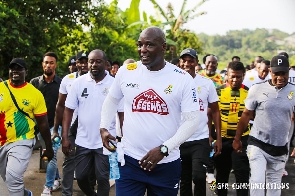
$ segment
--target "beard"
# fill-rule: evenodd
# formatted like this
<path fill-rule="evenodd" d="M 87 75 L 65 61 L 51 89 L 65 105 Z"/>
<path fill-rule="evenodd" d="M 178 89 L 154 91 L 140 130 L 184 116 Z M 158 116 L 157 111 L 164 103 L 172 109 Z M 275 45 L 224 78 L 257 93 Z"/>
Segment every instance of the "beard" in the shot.
<path fill-rule="evenodd" d="M 216 71 L 211 71 L 206 69 L 206 75 L 215 75 Z"/>
<path fill-rule="evenodd" d="M 50 76 L 53 75 L 53 72 L 50 70 L 46 71 L 44 71 L 44 73 L 46 76 Z"/>

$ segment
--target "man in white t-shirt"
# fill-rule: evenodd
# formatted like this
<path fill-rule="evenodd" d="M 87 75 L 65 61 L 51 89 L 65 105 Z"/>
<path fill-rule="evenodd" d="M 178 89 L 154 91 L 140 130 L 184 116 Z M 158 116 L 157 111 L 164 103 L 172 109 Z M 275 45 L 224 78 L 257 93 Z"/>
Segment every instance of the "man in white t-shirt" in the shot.
<path fill-rule="evenodd" d="M 257 70 L 254 72 L 246 72 L 246 74 L 243 81 L 243 84 L 249 88 L 255 84 L 265 81 L 269 79 L 269 71 L 270 61 L 268 60 L 262 60 L 257 66 Z"/>
<path fill-rule="evenodd" d="M 95 171 L 97 183 L 97 195 L 108 196 L 110 187 L 109 184 L 109 167 L 108 156 L 103 154 L 103 147 L 100 134 L 98 129 L 100 126 L 100 116 L 103 102 L 109 91 L 110 86 L 113 82 L 114 78 L 105 71 L 107 60 L 105 53 L 100 50 L 94 50 L 88 54 L 88 64 L 89 72 L 77 78 L 72 84 L 70 90 L 66 99 L 62 125 L 63 129 L 62 140 L 62 150 L 66 156 L 71 152 L 72 148 L 68 135 L 68 131 L 71 123 L 74 110 L 77 110 L 78 120 L 78 125 L 75 143 L 76 147 L 75 157 L 76 177 L 80 189 L 87 195 L 96 195 L 89 179 L 89 176 L 91 172 Z M 112 119 L 112 124 L 110 124 L 110 130 L 114 135 L 115 133 L 114 115 Z"/>
<path fill-rule="evenodd" d="M 124 151 L 124 161 L 121 160 L 120 171 L 120 179 L 116 180 L 116 196 L 137 195 L 144 195 L 147 190 L 147 195 L 163 195 L 176 196 L 178 192 L 181 168 L 179 145 L 185 141 L 195 132 L 195 128 L 199 123 L 199 111 L 198 96 L 191 76 L 186 72 L 164 60 L 166 48 L 166 40 L 164 32 L 159 27 L 150 27 L 142 31 L 137 42 L 138 53 L 141 61 L 135 63 L 124 65 L 121 67 L 116 75 L 115 80 L 103 105 L 100 130 L 102 136 L 103 144 L 107 149 L 112 150 L 109 145 L 109 140 L 115 140 L 115 136 L 108 132 L 108 128 L 110 124 L 110 116 L 114 115 L 120 100 L 124 97 L 124 112 L 123 135 L 121 143 L 122 151 Z M 181 123 L 181 113 L 183 116 L 183 123 Z"/>
<path fill-rule="evenodd" d="M 80 51 L 75 56 L 70 58 L 69 62 L 73 63 L 72 60 L 76 58 L 75 63 L 77 68 L 77 72 L 70 73 L 63 78 L 59 90 L 59 94 L 58 101 L 56 107 L 54 123 L 54 129 L 56 129 L 62 124 L 62 120 L 65 106 L 65 101 L 70 90 L 72 84 L 78 77 L 87 73 L 88 71 L 88 52 L 84 51 Z M 71 127 L 68 133 L 72 148 L 72 150 L 69 155 L 64 157 L 63 166 L 63 170 L 62 175 L 63 175 L 61 184 L 62 188 L 62 196 L 71 196 L 72 194 L 74 175 L 75 166 L 74 162 L 75 146 L 75 141 L 77 129 L 77 112 L 74 112 L 73 118 L 71 123 Z"/>
<path fill-rule="evenodd" d="M 211 145 L 209 141 L 209 132 L 207 111 L 210 106 L 212 118 L 216 129 L 217 140 L 214 145 L 216 155 L 220 154 L 222 146 L 221 139 L 221 130 L 220 132 L 221 122 L 218 101 L 219 99 L 214 84 L 212 80 L 195 73 L 195 66 L 198 65 L 198 56 L 195 50 L 190 48 L 187 48 L 180 53 L 180 68 L 188 72 L 193 78 L 195 83 L 195 87 L 199 96 L 200 114 L 199 118 L 200 118 L 198 126 L 195 127 L 195 133 L 187 140 L 180 147 L 182 171 L 181 173 L 180 190 L 180 195 L 192 195 L 192 180 L 195 184 L 194 191 L 194 195 L 206 195 L 206 167 L 209 162 L 209 156 L 211 149 Z"/>

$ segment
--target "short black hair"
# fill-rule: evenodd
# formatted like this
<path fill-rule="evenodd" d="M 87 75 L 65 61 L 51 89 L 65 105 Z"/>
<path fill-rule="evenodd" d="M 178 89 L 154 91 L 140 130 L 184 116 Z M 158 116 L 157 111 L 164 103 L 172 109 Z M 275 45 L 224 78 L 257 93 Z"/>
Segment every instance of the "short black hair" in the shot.
<path fill-rule="evenodd" d="M 242 62 L 234 61 L 230 62 L 229 61 L 227 72 L 230 68 L 231 69 L 235 71 L 240 71 L 241 70 L 244 74 L 245 72 L 245 68 Z"/>
<path fill-rule="evenodd" d="M 255 62 L 260 63 L 265 59 L 261 56 L 257 56 L 259 59 Z"/>
<path fill-rule="evenodd" d="M 120 68 L 120 63 L 117 61 L 113 61 L 111 65 L 117 64 Z"/>
<path fill-rule="evenodd" d="M 203 64 L 205 64 L 206 60 L 207 57 L 211 55 L 212 54 L 206 54 L 203 58 Z"/>
<path fill-rule="evenodd" d="M 262 60 L 261 64 L 262 63 L 264 63 L 266 65 L 270 66 L 270 61 L 268 60 Z"/>
<path fill-rule="evenodd" d="M 232 58 L 232 62 L 234 58 L 236 58 L 240 60 L 240 57 L 238 56 L 233 56 Z"/>
<path fill-rule="evenodd" d="M 55 58 L 57 62 L 58 58 L 56 54 L 57 53 L 51 52 L 46 52 L 43 56 L 43 60 L 44 60 L 45 56 L 50 56 Z"/>

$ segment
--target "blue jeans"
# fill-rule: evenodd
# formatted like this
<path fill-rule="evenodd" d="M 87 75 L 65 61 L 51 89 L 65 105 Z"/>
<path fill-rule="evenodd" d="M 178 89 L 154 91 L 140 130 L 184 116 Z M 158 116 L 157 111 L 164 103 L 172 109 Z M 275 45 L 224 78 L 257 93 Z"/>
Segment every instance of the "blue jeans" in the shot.
<path fill-rule="evenodd" d="M 57 164 L 57 152 L 59 147 L 53 146 L 54 155 L 51 161 L 48 163 L 46 173 L 46 179 L 45 186 L 52 188 L 54 184 L 55 179 L 59 179 L 60 177 Z M 43 149 L 45 149 L 45 143 L 40 133 L 38 133 L 38 138 L 41 144 Z M 58 131 L 59 135 L 61 135 L 61 126 L 59 126 Z M 50 130 L 52 135 L 53 130 L 53 126 Z"/>

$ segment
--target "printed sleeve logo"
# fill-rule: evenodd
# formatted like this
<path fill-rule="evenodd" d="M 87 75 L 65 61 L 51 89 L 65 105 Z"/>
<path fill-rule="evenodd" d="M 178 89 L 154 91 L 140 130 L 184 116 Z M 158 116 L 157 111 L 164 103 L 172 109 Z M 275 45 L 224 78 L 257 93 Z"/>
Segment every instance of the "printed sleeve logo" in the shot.
<path fill-rule="evenodd" d="M 82 91 L 81 97 L 83 97 L 87 98 L 89 94 L 87 92 L 87 88 L 84 88 L 83 93 Z"/>
<path fill-rule="evenodd" d="M 290 101 L 291 99 L 292 101 L 293 97 L 294 92 L 292 90 L 287 97 Z"/>
<path fill-rule="evenodd" d="M 137 68 L 137 63 L 131 63 L 127 65 L 127 69 L 129 70 L 133 70 Z"/>
<path fill-rule="evenodd" d="M 125 86 L 127 87 L 139 89 L 139 84 L 136 84 L 130 83 Z"/>
<path fill-rule="evenodd" d="M 254 81 L 254 77 L 250 77 L 249 79 L 250 81 Z"/>
<path fill-rule="evenodd" d="M 146 112 L 155 113 L 161 115 L 167 115 L 169 114 L 168 107 L 166 103 L 153 89 L 149 89 L 149 90 L 143 92 L 136 96 L 133 100 L 132 108 L 132 112 Z"/>
<path fill-rule="evenodd" d="M 192 96 L 193 102 L 198 102 L 196 90 L 194 87 L 192 90 Z"/>
<path fill-rule="evenodd" d="M 174 72 L 179 73 L 185 75 L 186 73 L 186 72 L 178 69 L 174 69 Z"/>
<path fill-rule="evenodd" d="M 172 90 L 173 86 L 171 84 L 163 91 L 167 94 L 171 94 L 172 92 Z"/>
<path fill-rule="evenodd" d="M 76 77 L 73 75 L 75 74 L 71 74 L 70 76 L 69 74 L 69 78 L 71 78 L 71 79 Z"/>

